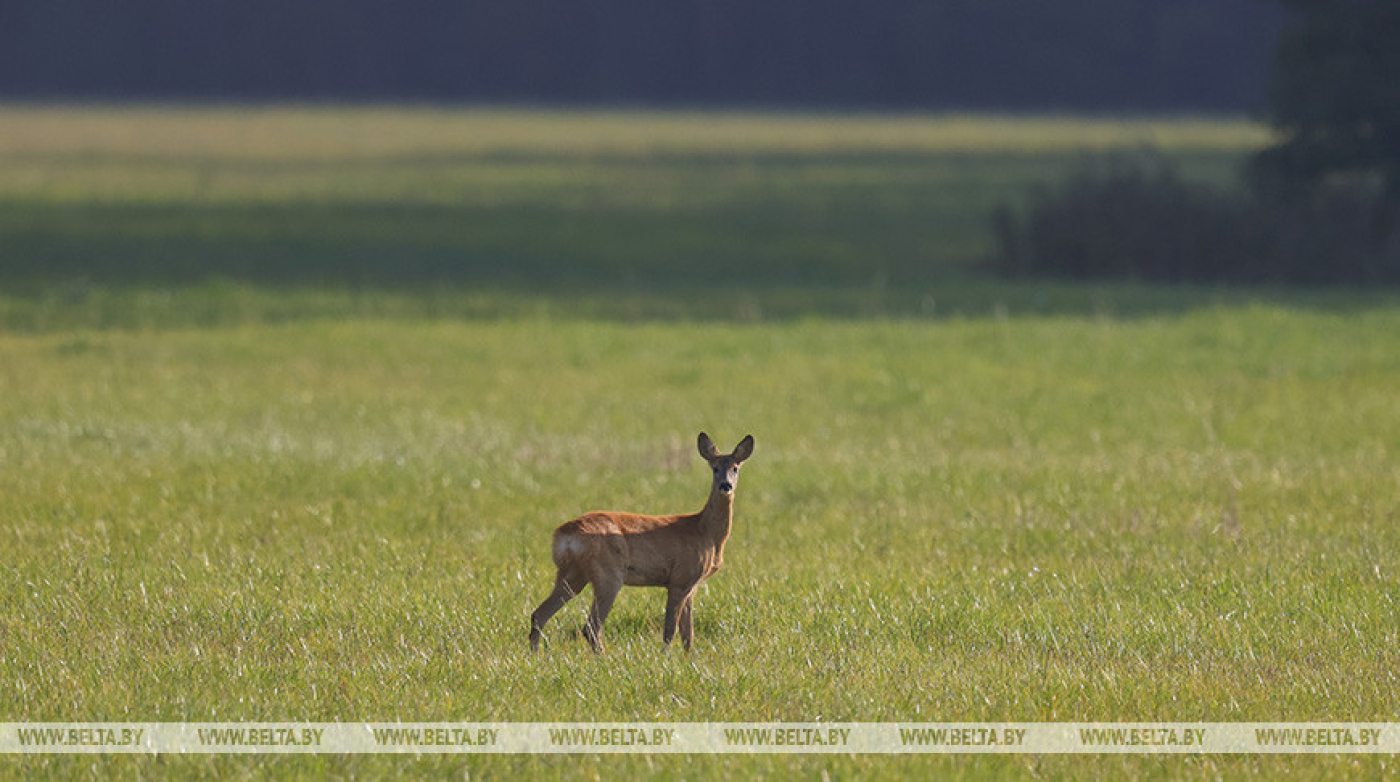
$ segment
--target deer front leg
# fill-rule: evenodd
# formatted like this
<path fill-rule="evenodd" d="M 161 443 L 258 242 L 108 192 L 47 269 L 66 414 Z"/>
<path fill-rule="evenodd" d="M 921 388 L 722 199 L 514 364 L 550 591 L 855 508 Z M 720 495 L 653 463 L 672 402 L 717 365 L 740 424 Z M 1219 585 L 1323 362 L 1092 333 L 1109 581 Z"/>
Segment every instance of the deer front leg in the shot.
<path fill-rule="evenodd" d="M 679 620 L 679 629 L 683 645 L 687 652 L 691 650 L 693 639 L 692 613 L 694 594 L 692 589 L 687 595 L 680 609 Z"/>
<path fill-rule="evenodd" d="M 693 585 L 669 587 L 663 630 L 663 646 L 669 646 L 675 635 L 682 617 L 682 610 L 693 591 Z"/>

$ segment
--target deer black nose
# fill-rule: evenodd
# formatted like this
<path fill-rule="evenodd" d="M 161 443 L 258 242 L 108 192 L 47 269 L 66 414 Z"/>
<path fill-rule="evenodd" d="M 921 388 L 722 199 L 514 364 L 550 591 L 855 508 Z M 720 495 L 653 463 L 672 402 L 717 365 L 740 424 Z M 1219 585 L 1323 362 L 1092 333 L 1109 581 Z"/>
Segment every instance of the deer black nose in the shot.
<path fill-rule="evenodd" d="M 733 483 L 726 481 L 720 483 L 719 487 L 722 492 L 727 494 L 732 492 L 734 488 Z"/>

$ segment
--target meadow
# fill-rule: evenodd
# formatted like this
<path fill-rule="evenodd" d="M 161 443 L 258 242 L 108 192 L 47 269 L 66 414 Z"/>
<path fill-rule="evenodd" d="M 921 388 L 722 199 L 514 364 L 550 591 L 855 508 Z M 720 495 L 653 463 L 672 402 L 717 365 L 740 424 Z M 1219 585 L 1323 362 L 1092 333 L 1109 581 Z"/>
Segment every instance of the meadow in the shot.
<path fill-rule="evenodd" d="M 986 207 L 1089 153 L 1134 149 L 1146 142 L 1212 176 L 1262 136 L 1245 123 L 314 109 L 20 108 L 0 110 L 3 268 L 0 272 L 0 721 L 761 721 L 1400 721 L 1396 447 L 1400 434 L 1400 312 L 1391 293 L 1158 289 L 996 283 L 962 266 L 983 247 Z M 1390 757 L 420 756 L 3 758 L 5 773 L 30 776 L 489 777 L 601 778 L 642 775 L 687 779 L 794 773 L 807 778 L 1377 777 L 1395 773 Z M 608 654 L 597 658 L 575 632 L 588 598 L 571 603 L 550 627 L 547 650 L 527 653 L 528 614 L 550 589 L 549 531 L 588 509 L 698 510 L 710 479 L 693 443 L 702 428 L 726 448 L 753 433 L 724 569 L 696 597 L 696 649 L 660 651 L 661 591 L 625 589 L 607 625 Z M 807 244 L 829 246 L 808 278 L 799 273 Z M 709 279 L 696 257 L 732 272 Z"/>
<path fill-rule="evenodd" d="M 32 298 L 56 279 L 110 285 L 191 283 L 213 278 L 318 287 L 330 284 L 360 288 L 513 285 L 614 296 L 618 290 L 750 283 L 764 286 L 895 286 L 953 278 L 989 247 L 990 209 L 1033 182 L 1052 180 L 1078 159 L 1154 147 L 1197 174 L 1221 176 L 1241 151 L 1262 143 L 1267 134 L 1244 122 L 893 117 L 400 109 L 161 109 L 7 107 L 0 116 L 0 281 Z"/>

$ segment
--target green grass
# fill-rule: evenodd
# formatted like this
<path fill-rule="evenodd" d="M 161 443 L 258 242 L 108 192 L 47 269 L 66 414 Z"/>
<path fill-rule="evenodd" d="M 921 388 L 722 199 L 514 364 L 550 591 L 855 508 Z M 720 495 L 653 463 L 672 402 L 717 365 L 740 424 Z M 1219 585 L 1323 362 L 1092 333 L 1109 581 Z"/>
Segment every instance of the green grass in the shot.
<path fill-rule="evenodd" d="M 1145 139 L 1216 178 L 1262 135 L 1244 123 L 443 111 L 8 108 L 0 117 L 0 343 L 0 721 L 964 720 L 1400 721 L 1395 443 L 1400 443 L 1400 313 L 1388 292 L 1091 287 L 987 282 L 957 266 L 984 245 L 984 207 L 1066 167 L 1085 150 L 1131 150 Z M 30 776 L 477 777 L 870 778 L 1377 777 L 1394 771 L 1391 757 L 305 757 L 5 758 L 5 773 Z M 698 593 L 695 652 L 660 652 L 661 592 L 624 590 L 608 626 L 609 655 L 597 659 L 574 634 L 586 597 L 556 618 L 543 654 L 527 654 L 528 614 L 550 589 L 549 531 L 587 509 L 697 510 L 709 480 L 693 441 L 703 427 L 725 447 L 753 432 L 725 568 Z M 807 263 L 806 247 L 826 248 L 799 284 L 772 284 Z M 716 281 L 695 258 L 740 271 Z"/>
<path fill-rule="evenodd" d="M 113 283 L 199 281 L 214 276 L 273 283 L 419 284 L 504 282 L 513 286 L 551 284 L 607 290 L 619 284 L 816 283 L 924 282 L 958 275 L 990 248 L 989 213 L 1002 201 L 1019 199 L 1030 184 L 1052 181 L 1090 154 L 1131 154 L 1151 145 L 1196 175 L 1219 179 L 1268 137 L 1258 126 L 1239 121 L 1018 119 L 947 116 L 864 116 L 336 109 L 9 108 L 0 107 L 0 280 L 30 292 L 57 277 Z"/>
<path fill-rule="evenodd" d="M 170 332 L 88 332 L 0 339 L 6 403 L 0 423 L 0 514 L 4 548 L 0 711 L 19 720 L 1105 720 L 1395 720 L 1397 653 L 1395 474 L 1400 317 L 1386 310 L 1343 316 L 1264 308 L 1233 308 L 1129 322 L 1067 318 L 884 323 L 811 321 L 770 325 L 333 322 Z M 759 446 L 743 481 L 727 568 L 698 595 L 694 654 L 659 653 L 660 592 L 626 590 L 609 625 L 611 654 L 598 660 L 566 628 L 581 621 L 585 600 L 566 608 L 543 655 L 525 653 L 526 616 L 549 589 L 548 534 L 555 524 L 593 507 L 682 512 L 700 505 L 707 478 L 691 441 L 701 426 L 727 442 L 753 431 Z M 851 760 L 781 760 L 845 773 L 1123 768 L 1151 776 L 1164 760 Z M 328 760 L 265 760 L 275 773 L 560 770 L 551 759 Z M 1170 775 L 1275 767 L 1284 760 L 1173 760 Z M 597 769 L 688 768 L 688 761 L 634 758 L 594 762 Z M 780 760 L 708 759 L 699 767 L 739 774 Z M 76 760 L 17 760 L 27 770 L 70 773 Z M 1287 762 L 1327 774 L 1347 768 L 1331 759 Z M 249 761 L 197 760 L 228 773 Z"/>

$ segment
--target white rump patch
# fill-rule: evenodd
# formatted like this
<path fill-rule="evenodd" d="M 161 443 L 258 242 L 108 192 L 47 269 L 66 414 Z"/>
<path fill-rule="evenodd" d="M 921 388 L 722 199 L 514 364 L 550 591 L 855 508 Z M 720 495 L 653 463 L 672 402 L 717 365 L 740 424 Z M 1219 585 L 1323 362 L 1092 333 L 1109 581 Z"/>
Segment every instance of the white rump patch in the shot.
<path fill-rule="evenodd" d="M 553 549 L 553 555 L 556 560 L 567 555 L 576 555 L 582 553 L 584 549 L 583 542 L 572 536 L 565 536 L 555 538 Z"/>

